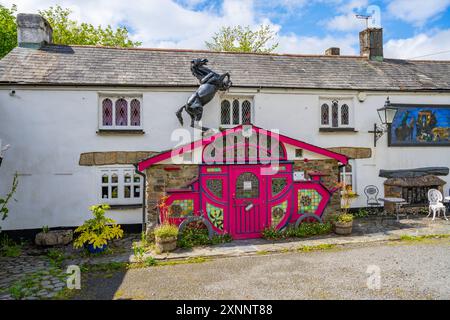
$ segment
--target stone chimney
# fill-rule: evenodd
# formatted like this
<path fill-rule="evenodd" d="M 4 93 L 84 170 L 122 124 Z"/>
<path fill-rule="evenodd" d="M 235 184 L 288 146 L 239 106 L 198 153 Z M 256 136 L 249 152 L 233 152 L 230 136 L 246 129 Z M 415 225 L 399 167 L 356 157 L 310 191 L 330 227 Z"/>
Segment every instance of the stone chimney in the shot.
<path fill-rule="evenodd" d="M 360 49 L 360 55 L 367 57 L 371 60 L 382 61 L 383 59 L 383 43 L 382 28 L 367 28 L 359 33 Z"/>
<path fill-rule="evenodd" d="M 25 14 L 21 13 L 17 15 L 17 27 L 18 45 L 19 47 L 34 48 L 36 49 L 39 48 L 45 44 L 52 44 L 52 35 L 53 31 L 48 21 L 38 14 Z"/>
<path fill-rule="evenodd" d="M 325 55 L 330 56 L 339 56 L 340 54 L 340 48 L 336 47 L 331 47 L 325 50 Z"/>

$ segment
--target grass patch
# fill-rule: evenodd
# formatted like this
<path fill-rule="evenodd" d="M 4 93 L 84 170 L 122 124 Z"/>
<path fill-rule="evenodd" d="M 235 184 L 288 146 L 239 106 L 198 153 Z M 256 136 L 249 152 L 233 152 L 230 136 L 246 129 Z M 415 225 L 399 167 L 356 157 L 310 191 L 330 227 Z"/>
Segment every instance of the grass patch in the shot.
<path fill-rule="evenodd" d="M 257 250 L 256 255 L 265 255 L 269 254 L 269 251 L 265 250 L 260 250 L 262 251 L 258 251 Z"/>
<path fill-rule="evenodd" d="M 5 234 L 0 238 L 0 256 L 5 257 L 17 257 L 21 255 L 22 251 L 22 244 L 19 244 L 15 242 L 11 239 Z"/>
<path fill-rule="evenodd" d="M 401 235 L 400 237 L 400 241 L 411 242 L 418 242 L 427 240 L 440 239 L 450 238 L 450 234 L 434 234 L 430 235 L 413 236 L 409 235 Z"/>
<path fill-rule="evenodd" d="M 301 246 L 297 248 L 297 251 L 302 252 L 321 251 L 333 249 L 337 246 L 333 244 L 319 244 L 321 245 L 309 246 Z"/>

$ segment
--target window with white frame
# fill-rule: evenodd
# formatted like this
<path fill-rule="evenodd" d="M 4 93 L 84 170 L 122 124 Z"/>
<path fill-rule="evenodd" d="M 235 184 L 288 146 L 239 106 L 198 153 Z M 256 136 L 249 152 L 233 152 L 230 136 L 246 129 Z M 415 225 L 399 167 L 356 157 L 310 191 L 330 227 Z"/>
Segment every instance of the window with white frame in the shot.
<path fill-rule="evenodd" d="M 220 123 L 222 127 L 231 127 L 236 125 L 245 124 L 249 124 L 253 122 L 253 99 L 248 97 L 229 97 L 222 99 L 221 104 Z"/>
<path fill-rule="evenodd" d="M 328 128 L 337 128 L 344 127 L 352 127 L 351 100 L 344 100 L 332 99 L 330 100 L 321 100 L 320 105 L 320 123 L 321 127 Z"/>
<path fill-rule="evenodd" d="M 346 189 L 351 191 L 356 192 L 354 169 L 354 164 L 351 160 L 347 165 L 340 167 L 339 171 L 340 177 L 340 181 L 344 184 Z"/>
<path fill-rule="evenodd" d="M 141 204 L 142 200 L 143 184 L 143 180 L 141 176 L 135 173 L 134 167 L 130 166 L 123 166 L 119 167 L 103 167 L 99 169 L 98 183 L 99 195 L 99 201 L 102 203 L 106 203 L 112 205 L 120 205 Z"/>
<path fill-rule="evenodd" d="M 142 130 L 142 96 L 100 96 L 99 103 L 100 107 L 99 114 L 99 128 L 102 129 L 125 130 Z"/>

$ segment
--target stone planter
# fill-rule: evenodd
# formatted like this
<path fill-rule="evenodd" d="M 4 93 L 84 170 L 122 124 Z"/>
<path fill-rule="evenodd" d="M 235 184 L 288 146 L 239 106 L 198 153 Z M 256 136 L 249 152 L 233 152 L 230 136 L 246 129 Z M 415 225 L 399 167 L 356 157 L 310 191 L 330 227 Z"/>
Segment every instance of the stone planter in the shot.
<path fill-rule="evenodd" d="M 168 252 L 172 251 L 176 249 L 177 241 L 177 237 L 171 237 L 161 238 L 157 236 L 155 236 L 155 240 L 156 246 L 157 251 L 162 253 L 163 252 Z"/>
<path fill-rule="evenodd" d="M 347 222 L 340 222 L 336 221 L 332 224 L 334 224 L 334 230 L 336 234 L 341 235 L 350 235 L 352 231 L 353 221 Z"/>
<path fill-rule="evenodd" d="M 45 233 L 41 232 L 36 235 L 35 240 L 36 245 L 41 246 L 49 246 L 66 245 L 70 243 L 73 239 L 73 231 L 71 230 L 57 230 L 53 231 L 50 231 Z"/>

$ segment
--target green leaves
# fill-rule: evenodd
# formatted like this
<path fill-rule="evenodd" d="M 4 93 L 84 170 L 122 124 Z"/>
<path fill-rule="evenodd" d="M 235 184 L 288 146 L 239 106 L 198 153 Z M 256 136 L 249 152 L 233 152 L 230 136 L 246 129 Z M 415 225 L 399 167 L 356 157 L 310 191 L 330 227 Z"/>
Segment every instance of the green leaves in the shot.
<path fill-rule="evenodd" d="M 13 178 L 13 180 L 11 190 L 6 196 L 5 198 L 0 198 L 0 214 L 1 220 L 5 220 L 7 218 L 9 211 L 7 207 L 8 202 L 10 201 L 17 189 L 18 183 L 18 176 L 17 172 L 16 172 Z"/>
<path fill-rule="evenodd" d="M 72 12 L 70 9 L 65 9 L 59 6 L 56 6 L 39 12 L 50 24 L 53 29 L 53 41 L 55 44 L 74 45 L 96 45 L 118 47 L 135 47 L 141 45 L 141 42 L 134 42 L 129 39 L 128 30 L 124 27 L 119 27 L 114 30 L 109 24 L 105 29 L 101 26 L 96 27 L 91 24 L 85 23 L 79 23 L 75 20 L 71 20 L 69 17 Z"/>
<path fill-rule="evenodd" d="M 14 15 L 17 10 L 16 4 L 9 9 L 1 5 L 0 6 L 0 59 L 2 58 L 15 47 L 17 46 L 17 36 L 16 23 L 16 19 Z"/>
<path fill-rule="evenodd" d="M 272 30 L 269 25 L 261 25 L 257 31 L 252 31 L 249 26 L 245 27 L 239 26 L 234 26 L 222 27 L 221 30 L 214 35 L 211 42 L 206 41 L 205 43 L 208 49 L 215 51 L 242 52 L 246 52 L 269 53 L 274 51 L 279 46 L 278 42 L 274 42 L 276 36 L 276 32 Z"/>
<path fill-rule="evenodd" d="M 123 238 L 123 231 L 120 226 L 112 219 L 105 216 L 105 212 L 110 209 L 110 205 L 105 204 L 91 206 L 90 209 L 95 217 L 92 219 L 86 220 L 84 224 L 75 229 L 74 233 L 78 233 L 80 234 L 74 242 L 74 248 L 80 248 L 87 244 L 92 244 L 96 248 L 107 244 L 108 240 Z"/>

